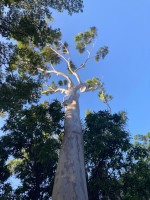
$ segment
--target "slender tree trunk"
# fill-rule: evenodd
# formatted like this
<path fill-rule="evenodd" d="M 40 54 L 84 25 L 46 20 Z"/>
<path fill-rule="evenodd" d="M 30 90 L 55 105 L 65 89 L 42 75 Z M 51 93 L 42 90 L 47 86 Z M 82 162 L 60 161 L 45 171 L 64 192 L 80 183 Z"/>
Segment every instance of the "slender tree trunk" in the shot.
<path fill-rule="evenodd" d="M 61 150 L 57 168 L 54 185 L 53 191 L 52 200 L 88 200 L 86 181 L 85 175 L 84 156 L 83 143 L 83 139 L 80 118 L 80 113 L 79 108 L 78 99 L 74 99 L 70 104 L 69 102 L 65 108 L 65 134 L 63 139 L 62 148 Z"/>

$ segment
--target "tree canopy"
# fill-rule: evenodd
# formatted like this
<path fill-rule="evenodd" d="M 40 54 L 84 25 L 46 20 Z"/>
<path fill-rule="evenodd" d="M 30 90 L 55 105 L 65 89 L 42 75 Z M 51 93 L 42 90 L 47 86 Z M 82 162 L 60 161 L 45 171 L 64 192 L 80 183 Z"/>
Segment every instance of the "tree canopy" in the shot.
<path fill-rule="evenodd" d="M 48 20 L 52 20 L 52 17 L 51 12 L 52 8 L 57 10 L 60 12 L 67 10 L 70 15 L 74 13 L 76 13 L 82 11 L 83 5 L 83 4 L 82 0 L 78 0 L 72 1 L 68 0 L 62 1 L 42 0 L 44 1 L 36 0 L 38 1 L 24 0 L 26 1 L 18 0 L 2 0 L 0 3 L 0 35 L 5 38 L 9 40 L 11 39 L 9 38 L 14 38 L 15 40 L 20 41 L 26 42 L 30 39 L 34 44 L 43 43 L 46 37 L 45 33 L 50 34 L 51 30 L 46 28 L 46 19 Z M 0 49 L 1 55 L 0 64 L 4 64 L 12 61 L 8 58 L 12 56 L 11 55 L 15 47 L 10 43 L 5 42 L 1 42 L 0 45 Z"/>
<path fill-rule="evenodd" d="M 2 163 L 5 168 L 2 169 L 2 174 L 6 175 L 1 177 L 1 181 L 6 181 L 9 175 L 13 174 L 20 180 L 21 184 L 9 197 L 3 188 L 3 193 L 1 193 L 1 198 L 8 197 L 11 199 L 32 199 L 36 200 L 41 199 L 47 199 L 51 196 L 55 171 L 58 158 L 58 152 L 60 147 L 60 143 L 57 139 L 62 129 L 61 119 L 63 121 L 64 114 L 61 110 L 61 105 L 57 100 L 52 103 L 44 102 L 44 104 L 40 104 L 37 106 L 33 106 L 29 109 L 25 109 L 17 114 L 11 115 L 4 126 L 3 131 L 9 133 L 6 135 L 1 137 L 1 155 Z M 13 156 L 6 165 L 6 161 L 10 155 Z"/>
<path fill-rule="evenodd" d="M 41 75 L 35 72 L 35 66 L 43 64 L 40 56 L 39 56 L 37 51 L 33 51 L 33 48 L 40 48 L 44 47 L 46 43 L 52 44 L 56 39 L 60 38 L 61 34 L 60 29 L 53 29 L 51 25 L 53 20 L 52 15 L 52 9 L 55 9 L 62 13 L 65 9 L 70 15 L 76 13 L 82 11 L 83 5 L 82 0 L 70 1 L 71 0 L 59 1 L 53 1 L 49 0 L 39 1 L 40 0 L 35 1 L 25 0 L 27 1 L 17 0 L 10 1 L 8 0 L 2 0 L 0 3 L 0 35 L 2 39 L 0 43 L 0 100 L 0 111 L 2 116 L 5 111 L 9 112 L 11 105 L 17 109 L 24 104 L 33 102 L 37 102 L 37 99 L 40 95 L 40 89 L 42 84 L 42 80 Z M 29 70 L 29 73 L 25 73 L 25 72 Z"/>
<path fill-rule="evenodd" d="M 88 176 L 88 185 L 89 199 L 99 200 L 100 199 L 104 200 L 109 199 L 113 200 L 120 199 L 126 200 L 128 199 L 133 200 L 148 199 L 150 190 L 149 185 L 149 172 L 150 166 L 148 161 L 149 153 L 149 148 L 143 146 L 138 144 L 134 145 L 130 142 L 130 137 L 129 133 L 125 130 L 127 117 L 124 112 L 116 114 L 111 114 L 108 112 L 100 111 L 97 113 L 92 113 L 88 114 L 85 120 L 86 126 L 84 134 L 85 150 L 85 159 Z"/>
<path fill-rule="evenodd" d="M 1 197 L 6 197 L 10 199 L 49 199 L 51 195 L 58 156 L 62 140 L 63 130 L 62 121 L 64 118 L 64 114 L 61 110 L 61 104 L 57 100 L 50 104 L 46 102 L 37 106 L 33 106 L 29 109 L 25 109 L 17 114 L 10 116 L 2 130 L 8 134 L 1 137 L 1 169 Z M 96 113 L 89 113 L 85 119 L 84 132 L 84 138 L 85 158 L 88 186 L 89 199 L 99 200 L 100 199 L 108 199 L 115 200 L 118 198 L 125 200 L 127 199 L 142 200 L 148 199 L 150 191 L 149 184 L 150 179 L 149 174 L 149 134 L 146 136 L 137 136 L 138 141 L 133 145 L 130 141 L 130 136 L 126 130 L 126 118 L 124 114 L 125 113 L 111 114 L 107 111 L 100 111 Z M 11 175 L 15 175 L 20 181 L 19 185 L 15 190 L 6 181 Z M 8 157 L 10 162 L 6 162 Z M 11 154 L 12 158 L 9 158 Z"/>

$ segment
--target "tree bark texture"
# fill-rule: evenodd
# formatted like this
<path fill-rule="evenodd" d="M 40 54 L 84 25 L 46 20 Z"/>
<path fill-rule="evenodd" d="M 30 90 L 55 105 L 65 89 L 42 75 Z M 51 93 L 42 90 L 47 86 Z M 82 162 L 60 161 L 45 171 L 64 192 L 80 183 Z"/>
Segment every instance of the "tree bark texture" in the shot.
<path fill-rule="evenodd" d="M 65 132 L 63 140 L 62 146 L 58 163 L 53 190 L 52 200 L 88 200 L 87 188 L 85 174 L 84 157 L 83 142 L 82 127 L 81 129 L 80 114 L 78 100 L 79 99 L 75 99 L 72 102 L 68 103 L 65 107 Z"/>

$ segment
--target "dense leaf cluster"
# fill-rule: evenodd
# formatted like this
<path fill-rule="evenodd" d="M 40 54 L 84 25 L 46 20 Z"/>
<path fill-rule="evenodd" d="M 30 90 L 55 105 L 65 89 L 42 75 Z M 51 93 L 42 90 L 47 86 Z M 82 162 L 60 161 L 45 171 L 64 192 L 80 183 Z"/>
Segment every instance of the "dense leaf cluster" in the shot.
<path fill-rule="evenodd" d="M 11 114 L 10 118 L 6 122 L 3 128 L 3 131 L 9 133 L 6 135 L 1 137 L 0 145 L 2 150 L 0 159 L 3 165 L 2 172 L 0 172 L 6 176 L 1 176 L 1 181 L 5 181 L 9 177 L 10 173 L 15 175 L 21 182 L 21 185 L 15 190 L 11 196 L 7 196 L 7 199 L 11 198 L 14 199 L 31 199 L 36 200 L 43 199 L 47 200 L 51 196 L 54 176 L 56 168 L 58 156 L 58 152 L 60 147 L 59 141 L 57 139 L 62 129 L 61 121 L 65 115 L 61 110 L 62 107 L 58 101 L 55 101 L 51 104 L 45 103 L 37 106 L 33 106 L 29 109 L 25 109 L 16 114 Z M 9 161 L 6 168 L 4 168 L 6 164 L 7 159 L 9 155 L 14 156 Z M 4 190 L 0 194 L 2 199 L 7 195 Z"/>
<path fill-rule="evenodd" d="M 149 184 L 150 178 L 149 174 L 150 166 L 147 161 L 149 154 L 148 149 L 138 145 L 135 146 L 130 143 L 130 139 L 129 134 L 125 129 L 126 119 L 124 113 L 115 114 L 111 115 L 111 114 L 105 111 L 100 111 L 97 113 L 89 113 L 85 120 L 86 124 L 86 128 L 84 133 L 85 153 L 85 159 L 88 176 L 88 185 L 89 199 L 93 200 L 106 199 L 117 200 L 115 199 L 132 200 L 144 200 L 149 199 L 150 195 L 150 189 Z"/>

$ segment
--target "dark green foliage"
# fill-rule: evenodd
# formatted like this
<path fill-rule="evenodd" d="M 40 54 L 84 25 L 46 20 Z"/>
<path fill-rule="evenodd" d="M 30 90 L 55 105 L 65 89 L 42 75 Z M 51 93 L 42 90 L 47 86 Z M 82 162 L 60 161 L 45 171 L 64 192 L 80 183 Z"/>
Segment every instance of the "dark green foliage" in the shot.
<path fill-rule="evenodd" d="M 11 115 L 6 121 L 3 131 L 9 133 L 0 139 L 0 161 L 1 165 L 0 169 L 1 177 L 1 189 L 0 193 L 3 199 L 7 197 L 18 200 L 23 199 L 37 200 L 42 199 L 48 200 L 51 196 L 54 175 L 57 163 L 59 149 L 62 141 L 62 136 L 61 132 L 63 127 L 59 121 L 64 119 L 64 114 L 61 110 L 61 105 L 56 101 L 49 105 L 49 103 L 45 101 L 43 105 L 33 106 L 29 109 L 25 109 L 17 113 L 11 113 Z M 149 199 L 150 195 L 150 177 L 149 154 L 149 134 L 146 136 L 137 136 L 138 141 L 134 146 L 129 142 L 130 138 L 128 133 L 125 129 L 127 116 L 122 112 L 113 115 L 106 111 L 100 111 L 97 113 L 88 112 L 85 120 L 86 126 L 84 132 L 85 157 L 86 169 L 88 176 L 88 186 L 89 200 L 93 200 L 108 199 L 115 200 L 119 198 L 123 200 L 142 200 Z M 15 174 L 15 176 L 21 180 L 21 185 L 14 191 L 8 183 L 6 186 L 6 181 L 10 174 Z M 14 156 L 6 165 L 6 161 L 9 155 Z"/>
<path fill-rule="evenodd" d="M 95 60 L 97 63 L 100 59 L 101 57 L 103 60 L 108 53 L 108 47 L 107 46 L 103 46 L 105 47 L 101 47 L 96 53 Z"/>
<path fill-rule="evenodd" d="M 72 71 L 76 70 L 76 67 L 72 61 L 70 61 L 70 67 L 72 70 Z M 69 74 L 73 74 L 72 73 L 68 67 L 67 69 Z"/>
<path fill-rule="evenodd" d="M 62 53 L 65 54 L 67 53 L 68 43 L 66 42 L 64 42 L 64 45 L 62 47 Z"/>
<path fill-rule="evenodd" d="M 131 148 L 128 154 L 127 160 L 131 162 L 128 168 L 124 172 L 120 178 L 120 181 L 123 187 L 123 196 L 122 200 L 149 200 L 150 196 L 150 165 L 149 161 L 150 157 L 150 147 L 149 149 L 150 144 L 149 140 L 150 136 L 149 132 L 147 135 L 136 135 L 135 138 L 136 141 L 133 148 Z"/>
<path fill-rule="evenodd" d="M 146 148 L 141 147 L 132 145 L 129 141 L 129 135 L 127 131 L 125 131 L 126 118 L 124 113 L 115 114 L 111 115 L 110 113 L 101 111 L 97 113 L 89 113 L 86 117 L 85 121 L 86 123 L 86 127 L 84 135 L 85 151 L 85 156 L 86 166 L 88 174 L 88 187 L 89 199 L 92 200 L 109 199 L 114 200 L 118 199 L 129 200 L 144 200 L 150 198 L 150 189 L 149 185 L 150 179 L 150 168 L 149 163 L 145 162 L 147 159 L 149 154 Z"/>
<path fill-rule="evenodd" d="M 68 84 L 67 80 L 64 80 L 64 85 L 66 86 Z"/>
<path fill-rule="evenodd" d="M 49 27 L 47 25 L 46 19 L 50 21 L 53 19 L 51 15 L 50 9 L 52 8 L 57 10 L 60 12 L 67 10 L 69 14 L 71 14 L 82 11 L 83 5 L 83 1 L 81 0 L 72 1 L 68 0 L 62 1 L 63 0 L 58 1 L 46 0 L 41 1 L 39 0 L 35 1 L 29 0 L 2 0 L 0 3 L 0 35 L 3 37 L 8 39 L 13 38 L 17 41 L 22 41 L 25 45 L 28 41 L 32 41 L 33 44 L 37 46 L 45 46 L 46 42 L 51 44 L 55 41 L 53 37 L 54 31 L 60 35 L 59 30 L 53 30 Z M 10 58 L 9 56 L 13 50 L 13 44 L 10 49 L 11 44 L 7 43 L 0 43 L 0 55 L 1 53 L 0 62 L 0 66 L 5 63 L 9 63 Z"/>
<path fill-rule="evenodd" d="M 6 164 L 7 158 L 8 160 L 9 153 L 6 149 L 5 144 L 2 144 L 4 143 L 0 141 L 0 199 L 7 200 L 9 196 L 10 198 L 12 194 L 12 188 L 10 184 L 5 182 L 7 181 L 7 180 L 10 176 L 10 172 L 7 165 Z"/>
<path fill-rule="evenodd" d="M 5 82 L 0 82 L 0 110 L 9 112 L 12 111 L 16 112 L 16 110 L 18 110 L 22 109 L 23 105 L 28 103 L 29 104 L 33 102 L 37 102 L 40 96 L 40 90 L 39 88 L 41 84 L 39 79 L 38 81 L 37 81 L 30 77 L 24 77 L 19 79 L 16 75 L 10 74 L 6 76 Z"/>
<path fill-rule="evenodd" d="M 63 86 L 63 81 L 61 80 L 58 81 L 59 86 Z"/>
<path fill-rule="evenodd" d="M 57 89 L 57 87 L 54 81 L 53 80 L 51 86 L 54 90 Z"/>
<path fill-rule="evenodd" d="M 136 164 L 132 164 L 131 168 L 126 171 L 121 177 L 121 183 L 123 186 L 123 200 L 148 200 L 150 196 L 150 167 L 147 163 L 142 161 L 138 161 Z"/>
<path fill-rule="evenodd" d="M 54 176 L 58 157 L 58 152 L 60 145 L 56 137 L 58 137 L 62 129 L 61 120 L 63 120 L 64 114 L 61 110 L 62 108 L 58 101 L 55 101 L 49 105 L 46 101 L 43 105 L 33 106 L 29 109 L 25 109 L 22 111 L 14 115 L 12 114 L 3 127 L 3 131 L 8 132 L 6 136 L 1 137 L 1 143 L 3 143 L 3 151 L 8 154 L 13 156 L 13 160 L 9 160 L 8 166 L 12 174 L 16 174 L 14 175 L 21 180 L 21 184 L 14 192 L 14 196 L 24 199 L 37 200 L 42 199 L 47 200 L 51 196 Z"/>
<path fill-rule="evenodd" d="M 60 57 L 59 56 L 55 54 L 53 50 L 51 50 L 49 46 L 47 46 L 42 50 L 42 54 L 45 60 L 45 62 L 51 62 L 51 63 L 56 65 L 60 63 Z"/>
<path fill-rule="evenodd" d="M 108 189 L 108 187 L 111 191 L 116 184 L 115 177 L 114 171 L 111 178 L 110 174 L 109 176 L 109 171 L 111 168 L 112 163 L 111 163 L 116 148 L 116 141 L 118 145 L 118 155 L 119 153 L 119 149 L 120 149 L 119 145 L 120 143 L 117 138 L 119 134 L 120 130 L 120 126 L 119 122 L 121 118 L 116 116 L 112 117 L 108 112 L 100 112 L 98 113 L 90 113 L 86 118 L 86 128 L 84 136 L 85 146 L 85 150 L 86 154 L 85 155 L 87 168 L 90 173 L 91 173 L 89 178 L 88 179 L 88 183 L 89 199 L 94 199 L 96 200 L 100 199 L 100 195 L 106 198 L 107 198 L 109 193 Z M 126 138 L 127 134 L 125 132 L 121 134 Z M 113 199 L 117 198 L 115 193 Z M 117 165 L 118 163 L 117 158 L 115 162 Z M 116 135 L 115 133 L 116 129 L 118 133 Z M 129 140 L 127 140 L 127 144 L 129 144 Z M 107 188 L 107 194 L 106 191 L 106 187 Z M 122 157 L 122 154 L 119 155 Z M 113 182 L 115 185 L 112 185 Z M 111 170 L 110 173 L 111 175 Z"/>

